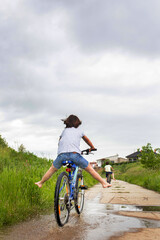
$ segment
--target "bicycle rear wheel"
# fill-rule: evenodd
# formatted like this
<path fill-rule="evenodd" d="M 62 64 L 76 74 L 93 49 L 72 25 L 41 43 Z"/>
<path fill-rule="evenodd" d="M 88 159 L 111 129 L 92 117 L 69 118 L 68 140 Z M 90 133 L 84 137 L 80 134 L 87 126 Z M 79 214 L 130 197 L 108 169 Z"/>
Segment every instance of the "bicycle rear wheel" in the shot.
<path fill-rule="evenodd" d="M 54 211 L 56 220 L 59 226 L 64 226 L 68 221 L 70 209 L 70 203 L 69 199 L 70 193 L 69 179 L 67 173 L 63 172 L 59 175 L 59 176 L 57 180 L 55 191 L 54 202 Z"/>
<path fill-rule="evenodd" d="M 111 181 L 111 174 L 108 174 L 107 179 L 107 181 L 110 185 Z"/>
<path fill-rule="evenodd" d="M 75 188 L 76 194 L 75 192 L 75 197 L 74 202 L 76 211 L 79 215 L 82 212 L 84 204 L 84 189 L 79 188 L 83 185 L 84 185 L 84 182 L 82 174 L 78 173 L 77 176 Z"/>

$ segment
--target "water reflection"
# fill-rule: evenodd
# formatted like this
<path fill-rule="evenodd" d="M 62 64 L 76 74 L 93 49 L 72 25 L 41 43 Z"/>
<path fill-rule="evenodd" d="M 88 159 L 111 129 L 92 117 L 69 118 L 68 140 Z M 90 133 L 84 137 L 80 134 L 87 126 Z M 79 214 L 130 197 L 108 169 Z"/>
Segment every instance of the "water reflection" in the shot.
<path fill-rule="evenodd" d="M 99 198 L 98 196 L 93 200 L 95 201 L 88 202 L 86 205 L 87 210 L 84 214 L 85 218 L 85 221 L 89 221 L 91 226 L 95 226 L 93 228 L 93 229 L 90 227 L 86 232 L 86 236 L 85 240 L 89 240 L 90 239 L 94 240 L 105 239 L 105 240 L 110 238 L 111 236 L 118 235 L 121 233 L 132 230 L 142 228 L 159 228 L 160 226 L 160 221 L 145 219 L 140 218 L 117 215 L 116 212 L 121 211 L 143 211 L 143 209 L 144 208 L 131 205 L 113 204 L 98 204 L 99 202 Z"/>
<path fill-rule="evenodd" d="M 114 204 L 107 204 L 106 207 L 107 210 L 110 211 L 142 211 L 142 209 L 137 207 L 137 206 L 132 205 L 128 205 Z"/>
<path fill-rule="evenodd" d="M 160 206 L 137 206 L 137 208 L 141 209 L 143 211 L 157 211 L 155 212 L 160 211 Z"/>
<path fill-rule="evenodd" d="M 155 211 L 159 210 L 160 206 L 155 207 L 149 206 L 139 206 L 116 204 L 99 204 L 101 195 L 99 194 L 97 197 L 91 200 L 86 200 L 84 210 L 80 217 L 73 211 L 70 216 L 68 224 L 67 224 L 62 228 L 57 227 L 55 219 L 53 213 L 30 220 L 19 224 L 12 227 L 4 228 L 0 230 L 0 240 L 40 240 L 54 240 L 52 239 L 70 240 L 74 239 L 81 240 L 81 239 L 86 240 L 106 240 L 113 236 L 118 235 L 124 232 L 140 228 L 160 228 L 160 221 L 153 220 L 147 219 L 140 219 L 140 218 L 117 215 L 116 212 L 121 211 Z"/>
<path fill-rule="evenodd" d="M 107 204 L 106 207 L 107 211 L 137 211 L 135 212 L 140 211 L 153 211 L 151 212 L 156 211 L 156 212 L 160 211 L 160 206 L 139 206 L 131 205 L 113 204 Z"/>

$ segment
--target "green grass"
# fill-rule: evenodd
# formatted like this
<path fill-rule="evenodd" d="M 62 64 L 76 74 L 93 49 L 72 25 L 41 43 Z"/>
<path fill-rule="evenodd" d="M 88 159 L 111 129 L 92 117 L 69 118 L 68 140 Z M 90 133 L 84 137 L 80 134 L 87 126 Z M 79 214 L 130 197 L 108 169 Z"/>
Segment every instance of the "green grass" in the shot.
<path fill-rule="evenodd" d="M 50 165 L 47 161 L 41 168 L 29 165 L 29 166 L 22 166 L 16 167 L 18 166 L 12 167 L 14 166 L 8 167 L 4 167 L 0 175 L 0 226 L 5 225 L 11 224 L 25 219 L 32 215 L 42 211 L 48 208 L 53 204 L 54 194 L 55 181 L 56 175 L 54 178 L 47 182 L 45 186 L 41 190 L 33 183 L 38 180 L 39 180 Z"/>
<path fill-rule="evenodd" d="M 65 171 L 63 167 L 57 172 L 53 176 L 53 177 L 46 182 L 40 190 L 34 183 L 40 180 L 46 171 L 48 170 L 52 163 L 52 160 L 48 160 L 44 158 L 39 158 L 33 154 L 28 152 L 18 152 L 9 147 L 0 136 L 0 226 L 9 225 L 19 222 L 33 216 L 37 214 L 41 214 L 45 213 L 49 209 L 53 209 L 54 199 L 54 191 L 57 178 L 61 171 Z M 97 183 L 88 173 L 84 172 L 85 184 L 90 187 Z"/>
<path fill-rule="evenodd" d="M 156 170 L 150 170 L 145 168 L 138 162 L 134 163 L 125 164 L 114 166 L 115 171 L 115 175 L 116 179 L 124 180 L 125 181 L 141 186 L 145 188 L 159 192 L 160 192 L 160 169 Z"/>

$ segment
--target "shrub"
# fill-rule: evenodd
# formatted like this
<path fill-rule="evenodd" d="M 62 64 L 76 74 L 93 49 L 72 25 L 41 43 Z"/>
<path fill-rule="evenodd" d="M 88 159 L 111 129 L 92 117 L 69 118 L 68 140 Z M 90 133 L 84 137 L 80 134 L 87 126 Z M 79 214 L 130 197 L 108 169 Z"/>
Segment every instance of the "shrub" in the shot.
<path fill-rule="evenodd" d="M 8 145 L 5 139 L 2 138 L 0 134 L 0 147 L 4 147 L 2 148 L 7 147 L 8 147 Z"/>
<path fill-rule="evenodd" d="M 156 169 L 160 167 L 160 156 L 159 152 L 158 154 L 154 152 L 152 148 L 150 143 L 146 144 L 148 145 L 142 147 L 141 156 L 141 162 L 142 164 L 145 168 Z"/>

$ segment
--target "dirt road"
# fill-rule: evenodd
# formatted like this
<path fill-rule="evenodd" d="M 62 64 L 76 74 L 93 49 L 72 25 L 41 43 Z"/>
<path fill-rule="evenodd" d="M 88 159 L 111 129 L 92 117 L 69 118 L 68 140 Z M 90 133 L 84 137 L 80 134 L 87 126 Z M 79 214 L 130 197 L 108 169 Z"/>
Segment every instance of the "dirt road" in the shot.
<path fill-rule="evenodd" d="M 86 195 L 87 198 L 90 199 L 94 198 L 100 191 L 101 193 L 100 203 L 105 204 L 118 204 L 119 208 L 117 206 L 117 214 L 125 216 L 140 218 L 145 219 L 150 219 L 159 221 L 160 219 L 160 212 L 156 211 L 138 211 L 138 209 L 143 209 L 142 205 L 143 206 L 160 206 L 160 194 L 156 193 L 156 192 L 145 189 L 136 185 L 130 184 L 126 182 L 118 180 L 119 181 L 112 181 L 112 187 L 107 190 L 103 189 L 98 185 L 88 191 Z M 135 231 L 132 233 L 118 233 L 122 236 L 114 237 L 109 238 L 112 240 L 135 240 L 160 239 L 160 228 L 149 228 L 145 229 L 141 228 L 139 229 L 135 229 L 133 224 L 133 226 L 128 230 L 131 231 Z M 132 205 L 135 206 L 141 206 L 141 208 L 134 209 L 134 206 L 132 209 Z M 131 209 L 125 209 L 129 204 L 130 208 Z"/>
<path fill-rule="evenodd" d="M 63 228 L 59 228 L 56 223 L 52 209 L 47 215 L 43 215 L 11 227 L 0 230 L 0 240 L 74 240 L 127 240 L 135 240 L 141 238 L 141 240 L 154 239 L 160 239 L 160 212 L 152 212 L 144 211 L 143 206 L 154 206 L 160 205 L 160 194 L 153 191 L 150 191 L 134 185 L 118 180 L 113 182 L 112 188 L 103 189 L 100 184 L 97 185 L 86 191 L 85 198 L 85 204 L 84 209 L 80 217 L 73 211 L 71 212 L 69 221 Z"/>

